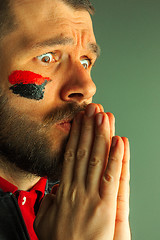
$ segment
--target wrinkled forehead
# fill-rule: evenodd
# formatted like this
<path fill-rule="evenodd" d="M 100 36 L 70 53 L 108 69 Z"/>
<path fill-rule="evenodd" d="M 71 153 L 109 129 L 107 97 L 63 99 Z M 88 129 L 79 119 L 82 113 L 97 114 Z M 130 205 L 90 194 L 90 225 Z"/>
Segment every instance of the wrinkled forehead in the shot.
<path fill-rule="evenodd" d="M 67 32 L 69 30 L 69 27 L 74 28 L 78 30 L 85 31 L 89 31 L 93 35 L 92 21 L 89 13 L 85 10 L 77 10 L 68 5 L 60 0 L 14 0 L 12 4 L 14 14 L 16 18 L 20 30 L 27 34 L 27 32 L 34 35 L 34 33 L 45 34 L 49 31 L 61 30 L 61 32 L 64 28 Z M 68 30 L 67 29 L 68 26 Z"/>
<path fill-rule="evenodd" d="M 41 50 L 43 46 L 43 51 L 48 51 L 48 47 L 44 48 L 44 46 L 51 45 L 55 45 L 55 42 L 60 41 L 61 44 L 66 45 L 72 44 L 81 46 L 85 48 L 90 48 L 93 53 L 94 51 L 96 56 L 100 54 L 97 47 L 92 25 L 92 21 L 90 15 L 87 10 L 77 10 L 66 4 L 60 0 L 11 0 L 12 2 L 11 8 L 13 12 L 17 26 L 16 30 L 7 36 L 6 37 L 3 42 L 3 48 L 15 57 L 19 58 L 19 56 L 24 57 L 27 55 L 29 56 L 30 52 L 34 50 L 33 46 L 41 45 Z M 35 54 L 40 55 L 36 47 Z M 44 43 L 46 44 L 39 44 Z"/>

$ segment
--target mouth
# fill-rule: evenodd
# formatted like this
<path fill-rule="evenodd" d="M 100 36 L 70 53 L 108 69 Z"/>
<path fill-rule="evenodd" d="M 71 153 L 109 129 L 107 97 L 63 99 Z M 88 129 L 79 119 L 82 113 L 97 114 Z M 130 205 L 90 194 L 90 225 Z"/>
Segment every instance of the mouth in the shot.
<path fill-rule="evenodd" d="M 65 132 L 70 132 L 71 127 L 73 120 L 74 119 L 70 120 L 64 120 L 56 124 L 57 127 Z"/>

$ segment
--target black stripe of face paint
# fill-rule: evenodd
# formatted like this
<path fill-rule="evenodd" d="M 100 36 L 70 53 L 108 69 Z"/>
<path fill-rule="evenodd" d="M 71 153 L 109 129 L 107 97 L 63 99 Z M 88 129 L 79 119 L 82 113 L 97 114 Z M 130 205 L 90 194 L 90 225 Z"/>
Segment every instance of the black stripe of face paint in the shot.
<path fill-rule="evenodd" d="M 40 85 L 32 84 L 27 84 L 19 83 L 21 84 L 16 84 L 11 87 L 10 88 L 14 94 L 21 95 L 19 96 L 27 98 L 29 99 L 40 100 L 44 98 L 44 92 L 46 84 L 48 83 L 46 79 L 44 83 Z"/>

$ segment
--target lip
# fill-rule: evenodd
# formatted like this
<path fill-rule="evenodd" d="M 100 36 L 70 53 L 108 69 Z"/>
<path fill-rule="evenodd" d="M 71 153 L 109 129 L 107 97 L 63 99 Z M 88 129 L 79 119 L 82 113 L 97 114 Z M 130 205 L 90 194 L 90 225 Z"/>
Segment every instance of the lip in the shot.
<path fill-rule="evenodd" d="M 71 128 L 71 124 L 72 120 L 64 120 L 56 124 L 57 127 L 62 130 L 66 132 L 69 132 Z"/>

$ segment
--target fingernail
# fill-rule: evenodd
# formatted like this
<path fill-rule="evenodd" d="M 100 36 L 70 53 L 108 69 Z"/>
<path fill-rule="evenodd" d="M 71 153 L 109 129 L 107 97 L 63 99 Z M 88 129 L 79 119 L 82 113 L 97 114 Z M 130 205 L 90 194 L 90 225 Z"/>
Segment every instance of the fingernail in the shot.
<path fill-rule="evenodd" d="M 103 119 L 103 114 L 100 114 L 96 115 L 96 122 L 99 127 L 102 123 Z"/>
<path fill-rule="evenodd" d="M 115 137 L 112 138 L 112 143 L 111 147 L 115 147 L 117 142 L 117 138 Z"/>
<path fill-rule="evenodd" d="M 95 111 L 95 106 L 91 104 L 92 105 L 87 106 L 86 110 L 86 114 L 88 117 L 92 117 L 94 115 Z"/>

